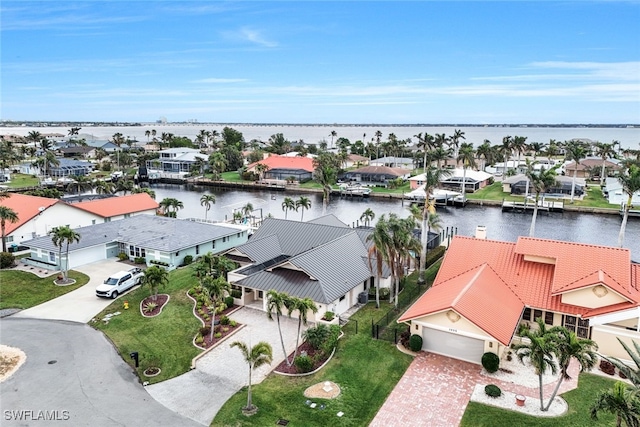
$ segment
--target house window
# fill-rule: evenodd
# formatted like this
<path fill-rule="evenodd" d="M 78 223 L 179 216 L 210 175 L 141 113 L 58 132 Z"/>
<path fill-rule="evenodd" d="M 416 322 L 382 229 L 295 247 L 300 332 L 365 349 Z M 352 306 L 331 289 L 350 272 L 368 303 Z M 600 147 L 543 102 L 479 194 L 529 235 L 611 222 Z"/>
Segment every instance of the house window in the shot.
<path fill-rule="evenodd" d="M 111 221 L 111 218 L 104 218 L 104 222 L 106 223 Z"/>
<path fill-rule="evenodd" d="M 567 316 L 563 316 L 563 325 L 568 331 L 575 332 L 578 337 L 583 338 L 589 338 L 589 319 L 584 319 L 578 318 L 575 316 Z"/>
<path fill-rule="evenodd" d="M 49 261 L 51 262 L 55 262 L 56 257 L 55 252 L 51 251 L 49 253 Z"/>
<path fill-rule="evenodd" d="M 344 296 L 340 297 L 339 301 L 341 302 L 345 300 L 346 295 L 342 295 Z"/>
<path fill-rule="evenodd" d="M 524 320 L 530 321 L 531 319 L 531 309 L 529 308 L 525 308 L 523 313 L 522 318 Z"/>
<path fill-rule="evenodd" d="M 14 241 L 14 237 L 12 236 L 7 236 L 6 238 L 5 236 L 5 240 L 8 244 L 9 243 Z"/>
<path fill-rule="evenodd" d="M 216 245 L 215 239 L 213 242 L 212 240 L 212 248 L 215 249 Z"/>
<path fill-rule="evenodd" d="M 534 310 L 534 316 L 533 320 L 536 321 L 538 320 L 536 319 L 541 319 L 542 317 L 543 312 L 540 310 Z"/>
<path fill-rule="evenodd" d="M 199 253 L 199 245 L 196 245 L 195 250 L 196 255 L 200 254 Z"/>
<path fill-rule="evenodd" d="M 132 245 L 130 245 L 129 248 L 129 253 L 131 257 L 135 256 L 135 247 Z"/>
<path fill-rule="evenodd" d="M 545 324 L 549 325 L 553 325 L 554 313 L 552 312 L 547 311 L 546 313 L 545 311 L 545 318 L 544 320 Z"/>
<path fill-rule="evenodd" d="M 224 242 L 228 241 L 227 240 L 227 238 L 225 235 L 222 240 Z"/>
<path fill-rule="evenodd" d="M 96 224 L 96 220 L 94 218 L 92 221 L 92 225 L 95 225 Z"/>
<path fill-rule="evenodd" d="M 128 218 L 132 215 L 129 213 L 125 213 L 124 216 L 124 218 Z"/>
<path fill-rule="evenodd" d="M 237 238 L 240 238 L 241 234 L 242 233 L 237 233 Z"/>

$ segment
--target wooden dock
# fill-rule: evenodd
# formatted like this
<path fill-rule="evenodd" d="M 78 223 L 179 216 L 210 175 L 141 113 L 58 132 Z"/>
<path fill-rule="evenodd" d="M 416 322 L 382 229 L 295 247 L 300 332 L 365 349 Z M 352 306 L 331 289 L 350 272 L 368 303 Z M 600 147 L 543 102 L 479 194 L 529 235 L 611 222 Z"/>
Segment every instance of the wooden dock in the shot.
<path fill-rule="evenodd" d="M 526 200 L 522 202 L 518 201 L 509 201 L 503 200 L 502 205 L 502 211 L 513 212 L 533 212 L 535 206 L 535 202 Z M 538 202 L 538 212 L 564 212 L 564 202 L 560 201 L 551 201 L 543 200 Z"/>

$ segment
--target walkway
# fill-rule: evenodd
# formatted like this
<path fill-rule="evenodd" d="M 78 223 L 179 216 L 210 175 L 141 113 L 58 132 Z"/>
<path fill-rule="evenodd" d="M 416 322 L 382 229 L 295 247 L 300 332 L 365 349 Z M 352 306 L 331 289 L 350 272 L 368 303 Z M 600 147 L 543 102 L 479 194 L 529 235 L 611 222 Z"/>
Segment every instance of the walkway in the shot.
<path fill-rule="evenodd" d="M 195 369 L 178 377 L 148 386 L 147 390 L 151 396 L 168 408 L 201 424 L 208 426 L 224 403 L 248 383 L 248 368 L 239 350 L 229 346 L 233 341 L 241 341 L 253 346 L 260 341 L 266 341 L 273 347 L 273 363 L 255 370 L 252 377 L 252 384 L 261 383 L 271 371 L 284 360 L 284 356 L 276 321 L 268 321 L 266 312 L 245 307 L 231 314 L 230 318 L 246 325 L 238 332 L 198 360 Z M 297 320 L 286 317 L 280 319 L 287 354 L 295 350 L 295 339 L 297 331 Z"/>
<path fill-rule="evenodd" d="M 369 427 L 420 427 L 450 427 L 459 425 L 476 384 L 496 384 L 503 390 L 533 398 L 539 398 L 539 389 L 526 387 L 493 379 L 481 374 L 482 366 L 431 353 L 420 352 L 414 360 L 383 405 Z M 570 368 L 571 381 L 564 381 L 558 394 L 577 388 L 578 367 L 573 363 Z M 544 386 L 545 397 L 549 397 L 555 382 Z M 522 369 L 529 369 L 523 366 Z"/>

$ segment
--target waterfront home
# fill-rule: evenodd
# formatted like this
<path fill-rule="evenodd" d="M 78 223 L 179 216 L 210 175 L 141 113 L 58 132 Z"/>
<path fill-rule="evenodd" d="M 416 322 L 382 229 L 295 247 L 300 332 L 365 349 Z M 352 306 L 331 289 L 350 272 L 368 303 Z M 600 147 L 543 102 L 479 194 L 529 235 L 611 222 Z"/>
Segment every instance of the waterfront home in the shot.
<path fill-rule="evenodd" d="M 138 215 L 116 221 L 106 222 L 74 229 L 80 236 L 80 241 L 69 244 L 69 255 L 67 260 L 64 249 L 60 260 L 58 247 L 54 245 L 50 236 L 43 236 L 23 243 L 30 248 L 30 256 L 24 260 L 27 264 L 49 269 L 56 270 L 65 265 L 69 268 L 75 268 L 82 265 L 122 255 L 131 260 L 140 260 L 146 265 L 161 265 L 170 271 L 183 264 L 189 255 L 193 258 L 209 252 L 216 253 L 230 249 L 247 241 L 248 237 L 248 227 L 224 223 L 212 224 L 151 215 Z"/>
<path fill-rule="evenodd" d="M 580 160 L 577 166 L 576 177 L 590 179 L 599 178 L 601 174 L 603 161 L 602 158 L 596 157 L 591 157 Z M 618 160 L 614 159 L 604 160 L 605 168 L 605 177 L 611 174 L 617 174 L 621 168 Z M 573 176 L 576 165 L 575 161 L 570 162 L 566 162 L 563 167 L 563 172 L 568 176 Z"/>
<path fill-rule="evenodd" d="M 399 168 L 407 170 L 413 170 L 414 168 L 415 162 L 413 158 L 398 157 L 392 156 L 387 156 L 376 159 L 372 159 L 369 163 L 369 165 L 374 166 L 384 166 L 394 168 Z"/>
<path fill-rule="evenodd" d="M 302 298 L 311 298 L 318 307 L 318 314 L 309 313 L 309 319 L 314 322 L 322 317 L 329 310 L 338 316 L 356 304 L 361 293 L 366 292 L 375 283 L 368 256 L 369 243 L 366 239 L 373 229 L 367 228 L 351 228 L 331 215 L 306 222 L 269 218 L 265 218 L 261 226 L 254 233 L 249 241 L 226 252 L 226 256 L 239 263 L 241 267 L 228 274 L 234 289 L 241 291 L 241 297 L 236 300 L 240 305 L 247 305 L 267 311 L 267 291 L 274 290 Z M 385 266 L 380 287 L 390 287 L 389 269 Z M 371 260 L 375 272 L 375 260 Z"/>
<path fill-rule="evenodd" d="M 529 178 L 524 174 L 520 174 L 504 178 L 502 181 L 503 192 L 513 195 L 519 195 L 532 194 L 532 190 L 528 188 Z M 551 187 L 546 189 L 545 195 L 563 196 L 570 195 L 573 184 L 573 176 L 568 176 L 558 175 L 555 177 L 556 183 Z M 583 178 L 576 178 L 574 191 L 574 195 L 579 196 L 583 195 L 587 184 Z"/>
<path fill-rule="evenodd" d="M 628 195 L 624 192 L 620 183 L 617 178 L 607 177 L 605 181 L 605 187 L 603 188 L 603 192 L 609 203 L 617 206 L 621 206 L 628 202 Z M 632 201 L 632 205 L 640 207 L 640 191 L 638 191 L 633 194 Z"/>
<path fill-rule="evenodd" d="M 207 155 L 200 152 L 200 150 L 196 149 L 181 147 L 177 147 L 159 151 L 159 159 L 147 160 L 147 169 L 150 171 L 158 171 L 169 174 L 175 174 L 179 176 L 183 176 L 191 173 L 193 166 L 198 162 L 197 158 L 207 163 L 208 159 Z"/>
<path fill-rule="evenodd" d="M 293 178 L 297 182 L 305 182 L 312 179 L 314 170 L 313 159 L 309 157 L 290 156 L 280 155 L 271 155 L 262 160 L 253 163 L 247 166 L 247 172 L 252 172 L 258 174 L 255 167 L 259 164 L 266 166 L 266 170 L 263 174 L 263 178 L 277 180 L 285 180 Z"/>
<path fill-rule="evenodd" d="M 8 197 L 0 201 L 0 205 L 10 207 L 18 216 L 18 221 L 14 223 L 6 221 L 5 230 L 8 247 L 22 245 L 24 241 L 47 235 L 52 228 L 65 225 L 72 228 L 76 228 L 119 219 L 142 214 L 155 215 L 158 204 L 148 194 L 144 193 L 117 197 L 113 196 L 106 199 L 69 204 L 62 200 L 26 195 L 18 193 L 10 193 Z"/>
<path fill-rule="evenodd" d="M 640 264 L 631 262 L 630 251 L 626 249 L 527 237 L 519 237 L 516 243 L 457 236 L 451 241 L 433 286 L 400 317 L 398 322 L 408 324 L 412 333 L 423 337 L 423 350 L 479 364 L 483 353 L 490 352 L 502 355 L 513 342 L 520 342 L 516 334 L 521 323 L 535 329 L 535 320 L 541 318 L 547 326 L 563 326 L 576 333 L 579 337 L 592 339 L 598 343 L 600 354 L 623 358 L 629 357 L 616 339 L 621 339 L 630 345 L 632 340 L 640 342 Z"/>
<path fill-rule="evenodd" d="M 461 191 L 463 178 L 465 181 L 465 191 L 472 193 L 492 183 L 493 181 L 493 175 L 486 172 L 467 169 L 466 174 L 462 168 L 455 169 L 449 170 L 450 174 L 449 176 L 443 176 L 440 181 L 440 187 L 455 191 Z M 425 174 L 423 173 L 409 178 L 410 185 L 410 189 L 413 190 L 417 189 L 425 184 Z"/>
<path fill-rule="evenodd" d="M 343 181 L 354 182 L 369 186 L 381 186 L 386 187 L 389 182 L 399 178 L 405 180 L 409 178 L 410 174 L 409 170 L 401 168 L 396 168 L 385 166 L 366 166 L 357 169 L 345 172 L 341 178 Z"/>
<path fill-rule="evenodd" d="M 95 157 L 95 148 L 87 146 L 70 146 L 66 147 L 62 147 L 57 150 L 65 158 L 90 158 Z"/>

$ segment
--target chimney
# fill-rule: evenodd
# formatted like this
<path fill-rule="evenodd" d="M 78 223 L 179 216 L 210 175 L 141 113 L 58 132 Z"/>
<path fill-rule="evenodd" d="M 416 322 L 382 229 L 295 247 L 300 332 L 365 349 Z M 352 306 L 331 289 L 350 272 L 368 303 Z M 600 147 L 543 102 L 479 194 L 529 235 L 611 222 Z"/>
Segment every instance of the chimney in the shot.
<path fill-rule="evenodd" d="M 485 240 L 486 238 L 486 226 L 484 226 L 480 225 L 476 227 L 475 238 L 477 239 L 481 239 Z"/>

